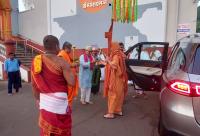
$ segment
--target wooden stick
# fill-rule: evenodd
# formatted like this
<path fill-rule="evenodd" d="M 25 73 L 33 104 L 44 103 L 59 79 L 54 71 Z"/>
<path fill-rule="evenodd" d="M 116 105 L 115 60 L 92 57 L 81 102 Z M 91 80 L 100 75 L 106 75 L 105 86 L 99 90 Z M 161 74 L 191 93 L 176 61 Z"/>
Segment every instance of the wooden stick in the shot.
<path fill-rule="evenodd" d="M 108 32 L 105 33 L 105 38 L 109 39 L 108 40 L 108 43 L 107 56 L 111 55 L 110 54 L 110 52 L 112 41 L 113 25 L 114 21 L 112 18 L 111 23 L 111 25 Z"/>
<path fill-rule="evenodd" d="M 73 63 L 74 65 L 75 55 L 75 47 L 74 45 L 72 50 L 73 56 Z"/>

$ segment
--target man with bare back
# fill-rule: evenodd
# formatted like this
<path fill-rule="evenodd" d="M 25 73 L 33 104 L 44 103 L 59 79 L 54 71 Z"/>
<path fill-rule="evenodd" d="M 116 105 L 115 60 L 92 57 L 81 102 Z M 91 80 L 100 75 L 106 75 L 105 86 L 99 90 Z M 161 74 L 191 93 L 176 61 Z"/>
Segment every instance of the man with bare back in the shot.
<path fill-rule="evenodd" d="M 37 102 L 39 106 L 40 111 L 39 124 L 41 130 L 40 135 L 43 136 L 71 136 L 71 127 L 72 123 L 71 116 L 71 110 L 68 104 L 67 89 L 68 85 L 74 86 L 75 83 L 73 74 L 68 63 L 61 58 L 57 56 L 59 50 L 59 42 L 56 37 L 51 35 L 45 36 L 43 41 L 44 45 L 45 53 L 41 55 L 36 56 L 33 61 L 32 65 L 31 74 L 32 79 L 33 93 Z"/>

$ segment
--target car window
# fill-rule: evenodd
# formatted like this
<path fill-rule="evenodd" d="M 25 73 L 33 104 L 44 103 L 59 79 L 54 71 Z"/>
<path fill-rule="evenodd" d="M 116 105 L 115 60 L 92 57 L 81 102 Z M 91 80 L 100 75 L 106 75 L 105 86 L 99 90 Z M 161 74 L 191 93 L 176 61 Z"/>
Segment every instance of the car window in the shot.
<path fill-rule="evenodd" d="M 177 53 L 176 57 L 173 58 L 171 66 L 171 69 L 175 71 L 180 70 L 178 69 L 184 70 L 184 69 L 186 65 L 186 57 L 184 51 L 183 52 L 182 48 L 179 48 L 178 52 Z"/>
<path fill-rule="evenodd" d="M 176 45 L 172 47 L 172 49 L 168 59 L 168 67 L 172 66 L 171 65 L 172 60 L 176 58 L 173 56 L 175 56 L 177 52 L 177 48 L 178 48 L 180 43 L 178 43 L 180 42 L 176 43 Z"/>
<path fill-rule="evenodd" d="M 138 59 L 139 55 L 139 50 L 140 49 L 136 48 L 134 49 L 133 50 L 133 51 L 129 53 L 129 59 Z"/>
<path fill-rule="evenodd" d="M 194 62 L 192 72 L 192 74 L 196 74 L 200 75 L 200 62 L 199 64 L 200 60 L 200 47 L 198 47 L 196 51 L 195 57 L 194 58 Z"/>
<path fill-rule="evenodd" d="M 172 64 L 175 63 L 176 57 L 178 50 L 177 48 L 178 48 L 179 45 L 177 45 L 177 47 L 175 50 L 174 49 L 170 57 L 169 61 L 168 68 L 171 68 Z"/>
<path fill-rule="evenodd" d="M 181 42 L 175 46 L 178 46 L 175 48 L 174 49 L 171 56 L 169 60 L 168 67 L 168 69 L 178 70 L 180 69 L 186 72 L 191 72 L 193 67 L 192 68 L 193 64 L 194 59 L 193 61 L 194 56 L 197 46 L 197 45 L 191 42 Z"/>
<path fill-rule="evenodd" d="M 131 59 L 146 60 L 159 61 L 163 60 L 162 59 L 162 56 L 164 48 L 164 45 L 154 45 L 156 44 L 151 45 L 147 44 L 149 45 L 144 45 L 141 47 L 141 51 L 140 52 L 139 48 L 136 48 L 132 50 L 134 51 L 130 52 L 129 57 Z"/>

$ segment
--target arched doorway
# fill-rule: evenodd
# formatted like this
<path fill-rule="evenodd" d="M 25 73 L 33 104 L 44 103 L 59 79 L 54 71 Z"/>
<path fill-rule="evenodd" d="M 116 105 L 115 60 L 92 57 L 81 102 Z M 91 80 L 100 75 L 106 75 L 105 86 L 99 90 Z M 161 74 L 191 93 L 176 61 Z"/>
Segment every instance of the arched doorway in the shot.
<path fill-rule="evenodd" d="M 0 0 L 0 39 L 2 40 L 6 40 L 11 38 L 11 9 L 10 0 Z"/>

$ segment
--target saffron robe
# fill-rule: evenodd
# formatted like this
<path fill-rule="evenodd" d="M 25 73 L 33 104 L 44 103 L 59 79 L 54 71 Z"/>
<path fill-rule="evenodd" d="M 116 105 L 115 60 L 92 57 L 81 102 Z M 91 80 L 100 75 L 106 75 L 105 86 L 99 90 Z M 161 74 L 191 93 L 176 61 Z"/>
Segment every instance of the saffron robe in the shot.
<path fill-rule="evenodd" d="M 104 96 L 108 97 L 108 113 L 112 114 L 122 112 L 122 110 L 123 102 L 127 92 L 127 76 L 125 62 L 125 58 L 124 53 L 120 51 L 120 46 L 119 46 L 114 43 L 112 44 L 112 48 L 111 57 L 110 55 L 111 60 L 110 64 L 107 64 L 106 66 L 104 86 Z"/>
<path fill-rule="evenodd" d="M 71 107 L 73 99 L 73 98 L 77 96 L 78 95 L 79 83 L 77 74 L 76 69 L 75 67 L 71 67 L 71 69 L 74 75 L 75 79 L 75 86 L 72 86 L 68 85 L 68 98 L 69 104 Z M 72 65 L 73 63 L 73 62 L 69 54 L 68 54 L 63 50 L 61 50 L 59 54 L 58 55 L 58 56 L 63 58 L 68 64 Z"/>

